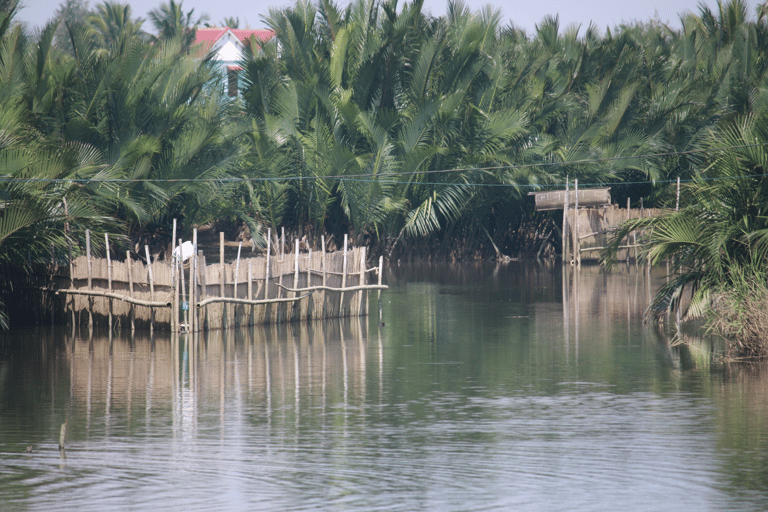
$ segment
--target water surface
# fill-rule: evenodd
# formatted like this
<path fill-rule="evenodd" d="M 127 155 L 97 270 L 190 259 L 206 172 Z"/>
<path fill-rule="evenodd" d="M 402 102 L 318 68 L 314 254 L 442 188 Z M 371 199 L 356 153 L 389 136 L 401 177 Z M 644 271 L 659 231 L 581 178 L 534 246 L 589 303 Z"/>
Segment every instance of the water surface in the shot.
<path fill-rule="evenodd" d="M 729 367 L 714 362 L 721 349 L 716 342 L 682 333 L 690 345 L 676 346 L 669 333 L 642 324 L 642 313 L 661 276 L 632 268 L 608 274 L 588 267 L 580 272 L 516 263 L 508 265 L 394 265 L 384 280 L 392 287 L 381 295 L 382 318 L 354 319 L 179 336 L 114 333 L 46 327 L 5 334 L 0 341 L 0 501 L 2 510 L 456 510 L 764 510 L 768 501 L 768 377 L 760 368 Z M 66 450 L 58 451 L 60 426 L 67 422 Z"/>

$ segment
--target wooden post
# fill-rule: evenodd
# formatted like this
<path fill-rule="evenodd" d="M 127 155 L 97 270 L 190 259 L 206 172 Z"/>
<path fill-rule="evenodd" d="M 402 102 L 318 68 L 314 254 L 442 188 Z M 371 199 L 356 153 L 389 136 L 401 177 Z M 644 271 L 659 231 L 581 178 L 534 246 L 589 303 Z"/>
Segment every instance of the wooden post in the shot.
<path fill-rule="evenodd" d="M 383 280 L 383 255 L 379 257 L 378 276 L 378 280 L 377 284 L 381 287 Z M 379 316 L 379 322 L 381 325 L 382 319 L 382 312 L 381 293 L 381 289 L 379 289 L 378 292 Z"/>
<path fill-rule="evenodd" d="M 219 240 L 220 244 L 219 251 L 220 263 L 219 267 L 220 281 L 220 297 L 225 297 L 225 279 L 224 256 L 224 233 L 220 232 Z"/>
<path fill-rule="evenodd" d="M 285 246 L 285 231 L 284 227 L 281 227 L 280 251 L 281 261 L 284 261 L 285 254 L 284 250 Z"/>
<path fill-rule="evenodd" d="M 347 263 L 348 253 L 347 255 L 348 247 L 348 235 L 346 234 L 344 235 L 343 256 L 343 260 L 342 281 L 341 288 L 343 289 L 346 287 L 347 267 L 348 267 Z M 344 293 L 343 291 L 340 293 L 339 312 L 339 316 L 343 316 L 343 305 Z"/>
<path fill-rule="evenodd" d="M 197 263 L 197 245 L 198 240 L 196 226 L 193 230 L 193 254 L 190 261 L 190 282 L 189 299 L 190 321 L 190 328 L 194 333 L 197 329 L 197 309 L 195 306 L 195 294 Z"/>
<path fill-rule="evenodd" d="M 190 318 L 190 305 L 187 301 L 188 298 L 186 292 L 186 285 L 185 285 L 183 261 L 181 257 L 177 259 L 177 265 L 179 265 L 179 277 L 181 298 L 180 301 L 183 305 L 186 301 L 187 305 L 184 312 L 184 319 L 185 329 L 189 332 L 190 326 L 189 320 Z M 182 240 L 180 237 L 179 242 L 179 248 L 182 244 Z M 191 266 L 191 258 L 190 260 L 190 268 Z"/>
<path fill-rule="evenodd" d="M 569 195 L 569 181 L 567 176 L 566 180 L 566 184 L 563 215 L 562 230 L 562 253 L 563 263 L 569 262 L 568 243 L 568 239 L 569 235 L 568 230 L 568 223 L 567 219 L 568 215 Z"/>
<path fill-rule="evenodd" d="M 111 256 L 110 251 L 109 238 L 107 233 L 105 233 L 105 243 L 107 264 L 108 276 L 108 291 L 111 292 L 113 291 L 112 280 L 112 269 Z M 111 330 L 112 328 L 112 309 L 113 303 L 112 298 L 109 298 L 108 328 Z"/>
<path fill-rule="evenodd" d="M 298 238 L 296 238 L 295 241 L 294 276 L 293 287 L 294 289 L 298 287 L 299 271 L 299 248 L 300 242 Z M 293 296 L 299 296 L 296 292 Z"/>
<path fill-rule="evenodd" d="M 248 300 L 254 300 L 253 294 L 252 283 L 253 274 L 252 269 L 252 259 L 248 259 L 248 266 L 247 271 L 248 275 L 247 296 Z M 249 320 L 245 325 L 251 325 L 253 315 L 254 307 L 252 304 L 250 308 Z"/>
<path fill-rule="evenodd" d="M 172 239 L 172 256 L 171 260 L 172 266 L 172 306 L 173 310 L 171 316 L 171 332 L 179 332 L 179 305 L 178 301 L 177 260 L 181 260 L 181 254 L 174 260 L 173 255 L 175 254 L 176 244 L 177 218 L 173 218 Z"/>
<path fill-rule="evenodd" d="M 87 265 L 87 280 L 88 290 L 92 292 L 92 269 L 91 250 L 90 231 L 88 228 L 86 231 L 86 243 Z M 89 295 L 88 300 L 88 309 L 89 325 L 89 329 L 93 329 L 93 315 L 92 313 L 93 297 Z"/>
<path fill-rule="evenodd" d="M 270 269 L 271 247 L 271 227 L 268 229 L 267 246 L 265 276 L 265 281 L 263 299 L 269 299 Z"/>
<path fill-rule="evenodd" d="M 242 241 L 240 241 L 238 248 L 235 270 L 233 280 L 233 297 L 236 298 L 238 297 L 237 290 L 238 286 L 238 282 L 241 251 L 242 245 Z"/>
<path fill-rule="evenodd" d="M 219 267 L 220 279 L 220 292 L 219 294 L 222 298 L 226 296 L 225 291 L 225 281 L 226 279 L 225 274 L 224 251 L 224 233 L 220 231 L 219 242 L 219 249 L 220 263 Z M 221 307 L 222 309 L 221 328 L 225 327 L 224 322 L 229 320 L 227 316 L 227 307 L 226 303 L 222 303 Z"/>
<path fill-rule="evenodd" d="M 366 264 L 366 248 L 364 245 L 361 249 L 361 254 L 359 276 L 359 286 L 365 286 Z M 358 315 L 362 316 L 366 314 L 367 310 L 366 303 L 365 299 L 367 292 L 361 289 L 359 292 L 359 300 L 360 302 L 358 311 Z"/>
<path fill-rule="evenodd" d="M 130 251 L 126 251 L 126 263 L 128 275 L 129 283 L 129 295 L 132 299 L 134 295 L 134 289 L 132 273 L 132 262 L 130 254 Z M 135 311 L 134 306 L 132 303 L 130 306 L 130 316 L 131 328 L 132 334 L 135 330 Z"/>
<path fill-rule="evenodd" d="M 326 264 L 326 243 L 324 234 L 321 238 L 321 242 L 322 248 L 321 246 L 322 254 L 321 262 L 322 270 L 322 286 L 326 286 L 327 277 Z"/>
<path fill-rule="evenodd" d="M 198 283 L 200 290 L 196 297 L 196 301 L 201 301 L 207 298 L 207 293 L 206 270 L 207 269 L 206 260 L 202 250 L 198 250 L 197 253 L 196 265 L 197 271 L 196 282 Z M 201 324 L 199 320 L 199 314 L 196 310 L 194 314 L 198 320 L 198 328 L 202 331 L 205 327 L 205 321 L 207 314 L 207 310 L 203 310 L 203 319 Z"/>
<path fill-rule="evenodd" d="M 581 262 L 580 239 L 580 224 L 579 207 L 578 184 L 578 179 L 574 179 L 574 184 L 575 197 L 574 206 L 574 216 L 575 218 L 573 230 L 574 234 L 574 242 L 573 249 L 576 263 L 580 268 Z"/>
<path fill-rule="evenodd" d="M 152 267 L 151 258 L 149 250 L 148 245 L 145 244 L 145 252 L 147 264 L 149 285 L 150 287 L 150 300 L 154 302 L 155 301 L 154 286 L 153 274 Z M 154 328 L 154 321 L 155 311 L 153 307 L 150 307 L 150 332 L 153 332 Z"/>

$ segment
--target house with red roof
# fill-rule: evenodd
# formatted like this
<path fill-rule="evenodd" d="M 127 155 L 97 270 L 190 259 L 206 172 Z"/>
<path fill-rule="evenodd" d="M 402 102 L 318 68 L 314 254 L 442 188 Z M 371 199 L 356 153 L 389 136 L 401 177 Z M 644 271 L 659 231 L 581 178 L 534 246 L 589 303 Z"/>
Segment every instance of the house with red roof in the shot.
<path fill-rule="evenodd" d="M 276 36 L 274 30 L 264 29 L 232 29 L 227 27 L 219 28 L 206 28 L 197 28 L 195 43 L 201 57 L 211 55 L 213 60 L 222 66 L 222 70 L 226 67 L 228 83 L 228 96 L 238 96 L 238 74 L 240 70 L 239 64 L 247 44 L 261 45 Z"/>

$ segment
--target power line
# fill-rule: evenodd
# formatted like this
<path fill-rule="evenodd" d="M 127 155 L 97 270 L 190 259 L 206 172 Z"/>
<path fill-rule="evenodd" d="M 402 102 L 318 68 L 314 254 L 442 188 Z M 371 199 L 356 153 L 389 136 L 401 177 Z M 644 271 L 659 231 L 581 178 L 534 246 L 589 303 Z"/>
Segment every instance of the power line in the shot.
<path fill-rule="evenodd" d="M 768 142 L 751 144 L 727 146 L 712 148 L 639 155 L 621 156 L 560 162 L 542 162 L 512 165 L 431 170 L 388 172 L 380 174 L 360 174 L 317 176 L 253 177 L 189 178 L 149 178 L 145 179 L 131 178 L 22 178 L 0 176 L 0 182 L 11 182 L 28 183 L 32 182 L 55 183 L 140 183 L 144 182 L 157 183 L 235 183 L 253 182 L 333 180 L 367 182 L 375 182 L 385 184 L 399 184 L 403 182 L 387 179 L 392 177 L 486 171 L 514 170 L 530 168 L 571 166 L 629 160 L 648 159 L 714 153 L 724 151 L 768 146 Z M 418 182 L 424 185 L 448 185 L 526 187 L 542 187 L 546 184 L 530 184 L 446 183 Z M 653 183 L 666 183 L 674 180 L 658 180 Z M 614 185 L 628 185 L 634 182 L 619 182 Z M 602 183 L 599 185 L 608 185 L 612 183 Z M 649 183 L 647 181 L 633 183 Z"/>

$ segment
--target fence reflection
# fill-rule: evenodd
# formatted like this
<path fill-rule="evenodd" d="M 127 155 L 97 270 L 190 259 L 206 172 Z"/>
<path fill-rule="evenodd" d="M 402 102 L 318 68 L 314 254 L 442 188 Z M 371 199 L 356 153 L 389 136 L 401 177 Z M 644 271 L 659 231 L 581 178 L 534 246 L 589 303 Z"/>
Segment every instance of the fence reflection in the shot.
<path fill-rule="evenodd" d="M 173 335 L 169 337 L 138 336 L 132 337 L 113 337 L 108 334 L 85 337 L 69 336 L 65 342 L 70 375 L 70 395 L 74 410 L 83 410 L 83 426 L 86 431 L 103 428 L 105 436 L 143 422 L 148 430 L 165 425 L 172 427 L 174 439 L 181 441 L 193 439 L 201 426 L 225 428 L 229 423 L 247 421 L 255 425 L 294 422 L 297 426 L 302 415 L 318 416 L 310 421 L 324 421 L 322 417 L 327 411 L 337 408 L 349 411 L 366 402 L 369 342 L 366 325 L 360 317 L 330 321 L 262 326 Z M 379 374 L 377 380 L 381 389 L 383 365 L 382 344 L 380 340 L 371 347 L 378 352 L 377 361 L 371 369 Z"/>

